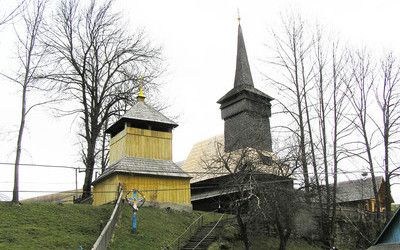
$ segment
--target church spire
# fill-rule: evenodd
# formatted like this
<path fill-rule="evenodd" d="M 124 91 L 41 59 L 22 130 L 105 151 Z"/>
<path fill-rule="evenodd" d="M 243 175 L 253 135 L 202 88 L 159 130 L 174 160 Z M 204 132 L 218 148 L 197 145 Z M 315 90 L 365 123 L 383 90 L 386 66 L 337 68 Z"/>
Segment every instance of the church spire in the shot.
<path fill-rule="evenodd" d="M 234 87 L 218 100 L 221 111 L 221 116 L 224 121 L 224 133 L 225 151 L 227 152 L 248 147 L 260 150 L 272 152 L 272 144 L 270 128 L 271 104 L 272 98 L 254 87 L 241 27 L 239 22 L 238 29 L 238 43 Z"/>
<path fill-rule="evenodd" d="M 254 86 L 251 73 L 244 41 L 241 25 L 239 20 L 238 31 L 238 39 L 237 50 L 236 69 L 234 87 L 238 87 L 242 85 L 246 85 L 254 87 Z"/>

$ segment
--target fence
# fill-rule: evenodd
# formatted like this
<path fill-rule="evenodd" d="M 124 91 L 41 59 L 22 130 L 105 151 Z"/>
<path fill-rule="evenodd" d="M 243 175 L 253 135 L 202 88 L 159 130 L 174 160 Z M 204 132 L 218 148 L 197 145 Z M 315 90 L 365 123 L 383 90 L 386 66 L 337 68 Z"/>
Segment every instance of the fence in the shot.
<path fill-rule="evenodd" d="M 195 249 L 200 246 L 203 241 L 212 233 L 219 224 L 224 216 L 226 214 L 222 214 L 218 221 L 216 223 L 206 235 L 199 241 L 193 249 Z"/>
<path fill-rule="evenodd" d="M 198 230 L 200 228 L 203 226 L 204 218 L 204 214 L 203 214 L 194 221 L 181 235 L 172 242 L 169 244 L 161 248 L 164 250 L 177 250 L 181 249 L 181 248 L 191 236 L 193 236 Z"/>
<path fill-rule="evenodd" d="M 123 204 L 123 191 L 120 185 L 118 192 L 119 190 L 119 195 L 115 206 L 111 216 L 106 225 L 103 229 L 100 235 L 94 244 L 92 250 L 103 250 L 107 249 L 107 246 L 111 239 L 113 234 L 113 232 L 119 216 L 122 210 Z"/>

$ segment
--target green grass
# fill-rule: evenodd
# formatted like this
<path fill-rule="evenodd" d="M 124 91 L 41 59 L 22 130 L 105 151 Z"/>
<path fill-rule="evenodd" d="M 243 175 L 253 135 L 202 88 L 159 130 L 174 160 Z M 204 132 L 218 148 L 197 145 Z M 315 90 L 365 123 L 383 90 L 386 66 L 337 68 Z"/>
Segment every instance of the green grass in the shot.
<path fill-rule="evenodd" d="M 251 249 L 279 249 L 279 238 L 268 237 L 266 236 L 264 237 L 253 238 L 251 241 L 252 245 L 251 244 Z M 217 250 L 221 249 L 221 245 L 222 246 L 226 247 L 223 249 L 243 250 L 245 249 L 242 242 L 237 240 L 233 242 L 225 242 L 227 241 L 219 242 L 215 242 L 209 246 L 208 250 Z M 309 244 L 303 240 L 289 240 L 286 250 L 318 250 L 322 248 L 315 246 Z"/>
<path fill-rule="evenodd" d="M 160 249 L 164 244 L 172 241 L 178 237 L 190 224 L 202 214 L 205 213 L 195 211 L 191 212 L 167 211 L 168 210 L 149 207 L 144 207 L 139 210 L 138 215 L 138 231 L 135 235 L 131 233 L 131 221 L 132 211 L 130 207 L 126 206 L 125 205 L 120 222 L 116 230 L 112 244 L 110 245 L 110 249 Z M 205 223 L 216 220 L 220 217 L 216 214 L 207 214 L 205 217 Z"/>
<path fill-rule="evenodd" d="M 252 242 L 251 249 L 279 249 L 279 240 L 278 238 L 263 236 L 265 237 L 259 237 L 252 239 Z M 308 244 L 307 242 L 303 240 L 289 239 L 286 250 L 319 250 L 322 248 Z M 240 250 L 245 249 L 243 243 L 238 241 L 234 243 L 234 245 L 233 249 L 238 250 Z"/>
<path fill-rule="evenodd" d="M 85 249 L 90 249 L 102 230 L 100 223 L 101 219 L 104 225 L 108 220 L 111 214 L 113 207 L 112 205 L 99 206 L 49 203 L 24 203 L 20 206 L 7 203 L 0 203 L 0 249 L 77 249 L 80 244 Z"/>
<path fill-rule="evenodd" d="M 244 250 L 245 248 L 243 242 L 237 239 L 238 231 L 238 227 L 230 224 L 224 226 L 220 233 L 221 237 L 219 242 L 215 242 L 209 246 L 208 250 L 230 249 L 237 250 Z M 250 235 L 251 244 L 251 248 L 256 250 L 261 249 L 279 249 L 279 239 L 274 237 L 264 236 L 258 236 Z M 317 250 L 322 248 L 315 246 L 311 245 L 304 240 L 294 239 L 289 239 L 286 250 Z"/>

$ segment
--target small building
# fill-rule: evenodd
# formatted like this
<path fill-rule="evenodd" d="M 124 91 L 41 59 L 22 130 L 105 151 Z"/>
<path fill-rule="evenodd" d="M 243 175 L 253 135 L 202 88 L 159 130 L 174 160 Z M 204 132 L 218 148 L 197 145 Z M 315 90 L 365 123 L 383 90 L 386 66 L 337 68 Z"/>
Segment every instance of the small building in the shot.
<path fill-rule="evenodd" d="M 373 189 L 372 178 L 367 178 L 363 179 L 359 179 L 340 182 L 337 184 L 336 197 L 337 202 L 340 206 L 348 208 L 354 208 L 370 212 L 376 212 L 377 208 L 377 202 L 374 195 Z M 384 192 L 385 182 L 382 176 L 375 177 L 377 186 L 381 212 L 385 211 L 384 210 Z M 391 203 L 393 200 L 391 197 Z"/>
<path fill-rule="evenodd" d="M 400 208 L 398 209 L 397 209 L 395 213 L 391 219 L 377 239 L 374 243 L 368 250 L 379 250 L 400 249 Z"/>
<path fill-rule="evenodd" d="M 190 177 L 179 167 L 172 160 L 172 130 L 179 125 L 177 124 L 146 103 L 141 90 L 136 104 L 129 110 L 116 122 L 105 131 L 111 135 L 110 146 L 110 165 L 97 179 L 93 181 L 93 204 L 100 205 L 114 201 L 117 197 L 116 191 L 120 183 L 124 191 L 133 190 L 138 190 L 145 196 L 146 204 L 152 204 L 182 209 L 191 209 L 190 192 Z"/>

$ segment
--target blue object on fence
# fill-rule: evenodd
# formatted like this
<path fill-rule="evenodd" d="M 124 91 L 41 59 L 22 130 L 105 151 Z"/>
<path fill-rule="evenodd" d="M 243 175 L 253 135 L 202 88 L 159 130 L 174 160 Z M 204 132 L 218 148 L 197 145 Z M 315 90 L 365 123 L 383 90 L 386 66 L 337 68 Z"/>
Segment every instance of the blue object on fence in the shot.
<path fill-rule="evenodd" d="M 139 208 L 140 207 L 144 204 L 145 200 L 144 196 L 138 191 L 136 190 L 133 190 L 131 199 L 130 197 L 129 199 L 128 196 L 130 192 L 126 195 L 126 199 L 131 207 L 133 208 L 132 223 L 132 233 L 136 233 L 137 231 L 137 212 Z M 138 198 L 138 192 L 142 195 L 143 198 Z M 139 203 L 139 207 L 138 205 Z"/>
<path fill-rule="evenodd" d="M 132 217 L 132 233 L 136 233 L 137 229 L 137 220 L 136 216 L 137 210 L 137 192 L 135 189 L 132 196 L 133 203 L 133 207 L 134 209 Z"/>

